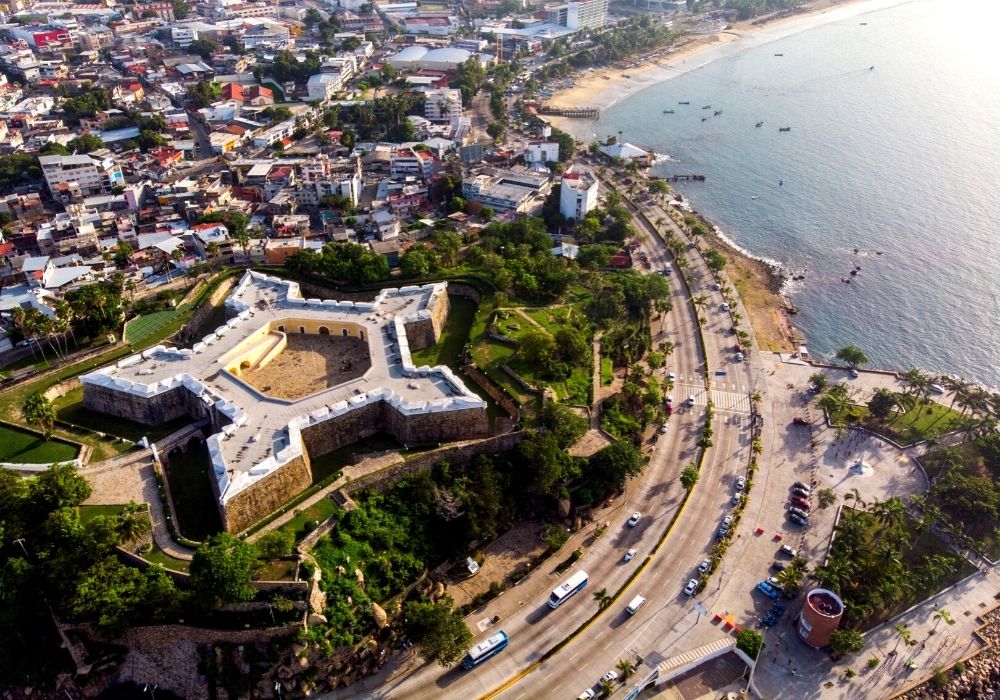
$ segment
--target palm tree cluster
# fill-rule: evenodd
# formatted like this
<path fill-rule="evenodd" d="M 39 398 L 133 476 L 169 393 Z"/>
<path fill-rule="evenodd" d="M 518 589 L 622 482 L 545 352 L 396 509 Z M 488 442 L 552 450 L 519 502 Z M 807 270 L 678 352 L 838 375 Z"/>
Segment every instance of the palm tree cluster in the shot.
<path fill-rule="evenodd" d="M 58 300 L 54 305 L 55 315 L 48 315 L 33 307 L 26 308 L 16 307 L 11 312 L 11 321 L 28 342 L 34 356 L 37 352 L 41 354 L 41 358 L 47 362 L 43 341 L 61 358 L 70 352 L 67 335 L 75 341 L 72 323 L 74 318 L 74 312 L 70 304 L 63 300 Z"/>
<path fill-rule="evenodd" d="M 884 501 L 871 503 L 868 510 L 844 509 L 828 562 L 813 572 L 813 578 L 822 586 L 838 593 L 845 601 L 845 627 L 865 629 L 871 623 L 922 597 L 942 584 L 946 578 L 958 570 L 960 558 L 950 553 L 922 554 L 913 547 L 920 540 L 921 523 L 908 516 L 905 504 L 895 496 Z M 844 498 L 854 501 L 855 508 L 865 508 L 865 504 L 856 490 Z"/>

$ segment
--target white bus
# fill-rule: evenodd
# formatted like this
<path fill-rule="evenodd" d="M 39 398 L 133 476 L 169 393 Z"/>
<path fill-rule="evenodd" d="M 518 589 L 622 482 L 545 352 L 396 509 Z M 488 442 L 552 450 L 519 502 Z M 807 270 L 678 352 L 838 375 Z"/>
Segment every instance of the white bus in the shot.
<path fill-rule="evenodd" d="M 553 609 L 557 608 L 570 597 L 585 587 L 588 582 L 588 576 L 586 572 L 581 570 L 572 575 L 568 579 L 553 590 L 548 601 L 549 607 Z"/>
<path fill-rule="evenodd" d="M 462 666 L 466 669 L 470 669 L 487 660 L 507 647 L 509 641 L 508 636 L 502 629 L 499 632 L 489 637 L 483 642 L 472 647 L 462 661 Z"/>

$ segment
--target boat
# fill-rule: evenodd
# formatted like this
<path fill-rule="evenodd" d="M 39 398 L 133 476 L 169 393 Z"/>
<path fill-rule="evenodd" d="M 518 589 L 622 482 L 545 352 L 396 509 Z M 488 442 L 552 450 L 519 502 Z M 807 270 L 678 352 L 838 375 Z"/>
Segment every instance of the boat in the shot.
<path fill-rule="evenodd" d="M 859 22 L 860 26 L 867 26 L 868 23 L 866 22 Z"/>
<path fill-rule="evenodd" d="M 678 102 L 678 105 L 690 105 L 690 102 L 688 101 L 682 101 Z"/>
<path fill-rule="evenodd" d="M 871 66 L 870 66 L 869 70 L 872 71 L 874 70 L 875 66 L 873 65 Z"/>
<path fill-rule="evenodd" d="M 764 123 L 763 121 L 760 121 L 756 123 L 755 128 L 760 128 L 762 127 Z"/>
<path fill-rule="evenodd" d="M 789 132 L 791 131 L 791 127 L 780 127 L 779 130 L 779 132 Z"/>
<path fill-rule="evenodd" d="M 723 112 L 722 110 L 718 110 L 713 113 L 713 116 L 716 116 L 714 117 L 720 116 Z"/>
<path fill-rule="evenodd" d="M 704 119 L 703 117 L 701 121 L 704 122 L 708 120 L 708 119 L 706 116 Z"/>
<path fill-rule="evenodd" d="M 758 199 L 758 195 L 757 194 L 753 194 L 755 195 L 752 195 L 751 199 L 754 200 Z"/>
<path fill-rule="evenodd" d="M 663 113 L 666 114 L 674 114 L 674 110 L 670 109 L 671 110 L 663 110 Z"/>
<path fill-rule="evenodd" d="M 782 53 L 775 53 L 774 56 L 777 57 L 782 57 L 785 55 Z"/>
<path fill-rule="evenodd" d="M 711 105 L 706 105 L 701 108 L 704 110 L 711 109 Z"/>

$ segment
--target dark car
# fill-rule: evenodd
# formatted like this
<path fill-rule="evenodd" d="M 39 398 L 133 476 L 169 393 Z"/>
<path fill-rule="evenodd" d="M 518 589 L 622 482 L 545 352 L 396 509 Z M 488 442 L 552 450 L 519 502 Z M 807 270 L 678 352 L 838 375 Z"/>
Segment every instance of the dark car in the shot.
<path fill-rule="evenodd" d="M 809 516 L 807 512 L 795 507 L 791 507 L 788 512 L 790 516 L 795 516 L 800 517 L 807 520 Z"/>
<path fill-rule="evenodd" d="M 771 566 L 772 569 L 776 571 L 782 571 L 786 568 L 786 564 L 778 561 L 774 561 Z"/>
<path fill-rule="evenodd" d="M 792 491 L 793 496 L 804 498 L 810 498 L 811 492 L 797 487 L 793 487 L 791 491 Z"/>
<path fill-rule="evenodd" d="M 800 514 L 792 513 L 788 516 L 793 522 L 801 526 L 804 526 L 808 524 L 808 519 L 799 515 Z"/>
<path fill-rule="evenodd" d="M 793 418 L 793 424 L 798 425 L 810 425 L 810 422 L 804 418 L 800 417 L 797 417 Z"/>
<path fill-rule="evenodd" d="M 798 488 L 807 491 L 811 491 L 811 486 L 799 481 L 797 481 L 792 484 L 792 488 Z"/>

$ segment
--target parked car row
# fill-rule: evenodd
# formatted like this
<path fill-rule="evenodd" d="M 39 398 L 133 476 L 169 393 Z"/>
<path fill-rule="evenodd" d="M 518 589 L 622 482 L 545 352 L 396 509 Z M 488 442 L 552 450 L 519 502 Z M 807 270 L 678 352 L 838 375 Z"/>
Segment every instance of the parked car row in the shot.
<path fill-rule="evenodd" d="M 811 508 L 811 503 L 810 499 L 812 491 L 810 486 L 797 481 L 792 484 L 790 490 L 791 494 L 790 499 L 790 505 L 787 512 L 790 520 L 795 523 L 801 526 L 806 526 L 809 521 L 809 511 Z"/>

